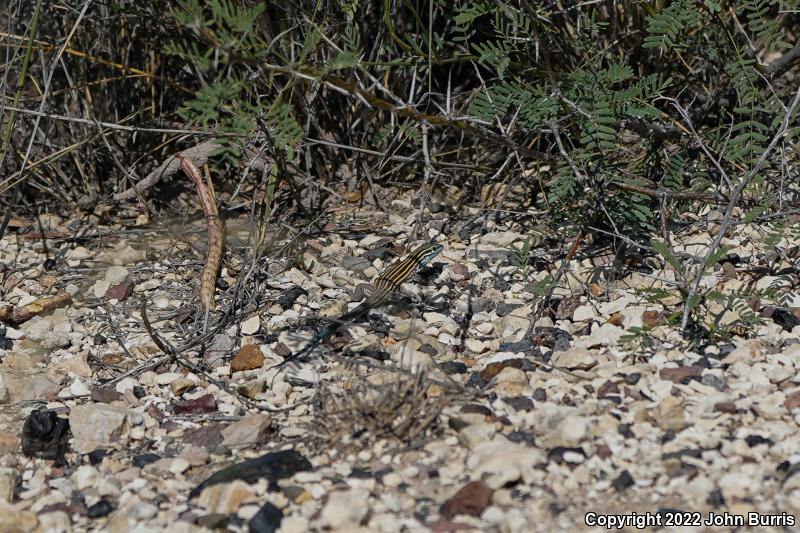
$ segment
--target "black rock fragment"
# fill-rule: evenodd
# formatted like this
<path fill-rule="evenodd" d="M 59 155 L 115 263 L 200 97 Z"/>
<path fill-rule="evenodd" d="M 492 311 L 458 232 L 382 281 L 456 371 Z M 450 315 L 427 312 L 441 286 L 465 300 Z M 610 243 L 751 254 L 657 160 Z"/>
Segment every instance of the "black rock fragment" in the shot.
<path fill-rule="evenodd" d="M 144 468 L 146 465 L 151 464 L 159 460 L 161 457 L 156 454 L 150 453 L 146 453 L 135 456 L 132 461 L 133 465 L 139 468 Z"/>
<path fill-rule="evenodd" d="M 88 455 L 89 460 L 91 465 L 95 466 L 101 463 L 104 457 L 108 454 L 108 450 L 102 449 L 96 449 L 91 452 Z"/>
<path fill-rule="evenodd" d="M 283 310 L 287 310 L 292 307 L 297 298 L 302 295 L 307 295 L 308 293 L 306 290 L 299 286 L 295 285 L 284 292 L 278 297 L 278 303 Z"/>
<path fill-rule="evenodd" d="M 258 512 L 253 517 L 249 523 L 249 529 L 250 533 L 274 533 L 280 526 L 283 516 L 282 511 L 270 502 L 266 502 Z"/>
<path fill-rule="evenodd" d="M 789 311 L 777 307 L 772 314 L 771 319 L 785 331 L 791 332 L 795 326 L 800 325 L 800 318 L 799 318 Z"/>
<path fill-rule="evenodd" d="M 227 483 L 240 478 L 247 483 L 253 483 L 262 478 L 269 480 L 269 490 L 275 490 L 277 480 L 290 477 L 297 472 L 311 470 L 311 463 L 299 453 L 293 450 L 286 450 L 277 452 L 269 453 L 263 456 L 232 465 L 215 473 L 192 490 L 189 497 L 193 498 L 199 495 L 206 487 L 220 483 Z"/>
<path fill-rule="evenodd" d="M 109 515 L 113 510 L 113 506 L 107 499 L 101 499 L 87 509 L 87 517 L 91 519 L 103 517 Z"/>
<path fill-rule="evenodd" d="M 612 485 L 617 492 L 623 491 L 634 484 L 634 480 L 628 470 L 624 470 L 612 483 Z"/>
<path fill-rule="evenodd" d="M 36 457 L 49 460 L 55 460 L 58 465 L 65 464 L 64 454 L 69 450 L 68 443 L 70 436 L 69 423 L 67 419 L 59 418 L 53 410 L 39 409 L 32 412 L 23 424 L 21 442 L 22 453 L 28 457 Z"/>
<path fill-rule="evenodd" d="M 468 368 L 466 364 L 460 361 L 447 361 L 439 364 L 439 368 L 448 374 L 462 374 L 467 372 Z"/>

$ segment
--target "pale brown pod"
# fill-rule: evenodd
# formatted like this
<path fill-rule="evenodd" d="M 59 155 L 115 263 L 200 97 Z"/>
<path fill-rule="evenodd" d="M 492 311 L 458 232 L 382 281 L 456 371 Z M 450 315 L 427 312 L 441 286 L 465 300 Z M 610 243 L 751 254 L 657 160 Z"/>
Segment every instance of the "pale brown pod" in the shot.
<path fill-rule="evenodd" d="M 197 167 L 187 158 L 178 155 L 183 169 L 191 181 L 195 184 L 200 202 L 203 208 L 207 224 L 208 242 L 208 250 L 206 262 L 202 273 L 199 292 L 201 305 L 206 312 L 215 308 L 214 294 L 216 279 L 221 263 L 223 247 L 223 231 L 216 204 L 213 189 L 203 179 Z"/>

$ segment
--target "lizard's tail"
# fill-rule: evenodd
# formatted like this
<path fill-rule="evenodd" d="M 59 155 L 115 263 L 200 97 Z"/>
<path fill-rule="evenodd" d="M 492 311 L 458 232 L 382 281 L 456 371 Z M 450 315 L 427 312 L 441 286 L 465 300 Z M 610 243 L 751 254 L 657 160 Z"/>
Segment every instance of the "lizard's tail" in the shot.
<path fill-rule="evenodd" d="M 279 369 L 287 364 L 300 358 L 312 352 L 317 347 L 327 338 L 335 333 L 345 324 L 352 319 L 359 316 L 368 310 L 368 306 L 362 304 L 355 309 L 337 318 L 328 324 L 319 332 L 315 336 L 304 348 L 288 357 L 281 362 L 267 369 L 267 371 L 277 368 Z"/>
<path fill-rule="evenodd" d="M 310 353 L 315 349 L 327 338 L 338 330 L 344 322 L 342 317 L 332 322 L 326 326 L 311 339 L 306 346 L 299 351 L 290 355 L 281 362 L 269 368 L 268 371 L 277 368 L 281 368 L 287 364 L 300 358 Z"/>

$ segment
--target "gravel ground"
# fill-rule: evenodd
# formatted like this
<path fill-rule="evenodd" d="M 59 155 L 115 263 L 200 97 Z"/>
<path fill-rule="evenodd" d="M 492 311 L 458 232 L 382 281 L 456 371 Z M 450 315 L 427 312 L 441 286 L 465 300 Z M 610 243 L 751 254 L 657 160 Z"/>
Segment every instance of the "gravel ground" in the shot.
<path fill-rule="evenodd" d="M 255 268 L 229 249 L 217 291 L 217 310 L 206 319 L 195 308 L 202 255 L 186 243 L 144 228 L 103 227 L 76 240 L 74 223 L 49 216 L 44 227 L 48 245 L 21 230 L 0 240 L 0 451 L 0 531 L 310 531 L 569 531 L 646 528 L 657 531 L 794 531 L 800 514 L 800 304 L 796 258 L 799 241 L 785 238 L 770 248 L 757 228 L 742 224 L 723 242 L 731 249 L 702 279 L 701 288 L 722 294 L 702 309 L 702 324 L 715 326 L 717 334 L 690 345 L 678 331 L 683 297 L 676 287 L 680 274 L 660 256 L 627 260 L 625 272 L 614 275 L 615 254 L 588 251 L 572 260 L 544 316 L 531 324 L 545 276 L 558 270 L 568 240 L 537 244 L 529 263 L 510 252 L 527 238 L 515 227 L 487 224 L 488 233 L 450 240 L 428 233 L 446 248 L 405 290 L 414 297 L 347 328 L 305 361 L 272 368 L 303 346 L 325 320 L 353 307 L 346 290 L 375 276 L 398 255 L 417 214 L 409 209 L 357 239 L 331 225 L 328 237 L 308 240 L 296 261 L 262 261 Z M 719 213 L 710 211 L 672 241 L 682 269 L 703 256 L 718 227 Z"/>

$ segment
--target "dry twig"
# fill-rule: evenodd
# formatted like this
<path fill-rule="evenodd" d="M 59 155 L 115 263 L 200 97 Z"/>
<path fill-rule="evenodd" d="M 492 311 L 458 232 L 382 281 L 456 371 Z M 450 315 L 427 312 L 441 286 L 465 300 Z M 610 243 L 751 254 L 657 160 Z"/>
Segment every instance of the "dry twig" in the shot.
<path fill-rule="evenodd" d="M 793 114 L 800 101 L 800 89 L 799 87 L 791 104 L 786 110 L 784 118 L 772 139 L 748 174 L 732 190 L 719 230 L 702 261 L 686 297 L 681 323 L 681 328 L 685 333 L 691 309 L 691 304 L 697 293 L 704 273 L 712 256 L 717 250 L 732 224 L 732 214 L 742 192 L 763 167 L 767 158 L 782 137 L 786 134 Z M 671 102 L 678 112 L 688 121 L 688 115 L 678 102 L 672 99 L 665 99 Z M 720 165 L 712 158 L 726 181 L 731 182 Z M 689 122 L 688 124 L 694 133 L 694 128 Z"/>

